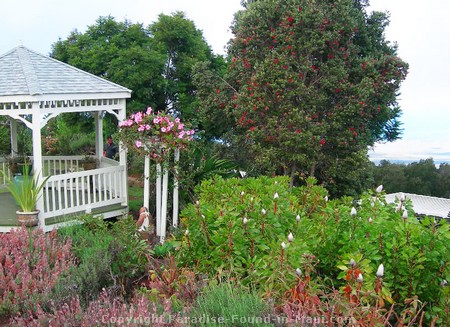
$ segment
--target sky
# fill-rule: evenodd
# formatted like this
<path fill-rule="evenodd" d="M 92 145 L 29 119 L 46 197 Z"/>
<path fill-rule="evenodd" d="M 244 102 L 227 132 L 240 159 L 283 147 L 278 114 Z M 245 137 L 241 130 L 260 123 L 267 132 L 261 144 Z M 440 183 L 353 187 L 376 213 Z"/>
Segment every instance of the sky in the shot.
<path fill-rule="evenodd" d="M 410 65 L 409 73 L 400 90 L 398 101 L 403 113 L 401 118 L 403 131 L 402 138 L 392 143 L 378 144 L 369 150 L 370 158 L 376 162 L 383 159 L 393 161 L 418 161 L 422 159 L 433 158 L 435 163 L 450 162 L 450 0 L 371 0 L 369 10 L 386 11 L 390 13 L 390 24 L 386 30 L 386 40 L 398 43 L 398 55 Z M 17 46 L 23 45 L 37 52 L 47 55 L 51 52 L 51 45 L 60 39 L 66 39 L 72 30 L 85 31 L 87 26 L 94 25 L 98 17 L 111 15 L 119 21 L 127 20 L 147 26 L 157 20 L 160 13 L 170 14 L 176 11 L 183 11 L 203 33 L 206 40 L 216 54 L 225 54 L 224 48 L 227 42 L 232 36 L 229 30 L 235 12 L 241 9 L 240 0 L 49 0 L 0 0 L 0 56 Z"/>

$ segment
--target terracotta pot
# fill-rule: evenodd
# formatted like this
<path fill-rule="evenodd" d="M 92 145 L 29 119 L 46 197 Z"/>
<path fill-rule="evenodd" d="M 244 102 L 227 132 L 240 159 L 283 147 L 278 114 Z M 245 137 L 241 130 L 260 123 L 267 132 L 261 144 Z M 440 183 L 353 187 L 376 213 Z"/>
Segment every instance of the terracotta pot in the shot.
<path fill-rule="evenodd" d="M 16 211 L 16 215 L 17 219 L 21 226 L 23 224 L 28 227 L 37 226 L 39 221 L 38 217 L 39 213 L 39 210 L 31 212 L 26 212 Z"/>

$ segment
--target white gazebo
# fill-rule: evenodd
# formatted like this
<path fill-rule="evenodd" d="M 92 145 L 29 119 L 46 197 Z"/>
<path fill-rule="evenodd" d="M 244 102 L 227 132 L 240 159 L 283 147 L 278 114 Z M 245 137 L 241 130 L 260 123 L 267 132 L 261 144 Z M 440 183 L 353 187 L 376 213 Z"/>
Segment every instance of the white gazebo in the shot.
<path fill-rule="evenodd" d="M 68 215 L 83 213 L 100 213 L 106 218 L 120 215 L 128 211 L 126 155 L 125 149 L 120 149 L 120 162 L 103 157 L 103 133 L 102 120 L 105 113 L 113 115 L 121 122 L 126 116 L 126 99 L 131 97 L 131 90 L 51 58 L 35 52 L 23 46 L 18 46 L 0 57 L 0 115 L 9 117 L 10 124 L 12 153 L 17 153 L 17 124 L 22 123 L 32 130 L 33 148 L 32 157 L 34 176 L 41 180 L 45 176 L 50 176 L 37 205 L 39 212 L 39 225 L 45 230 L 51 229 L 56 225 L 48 226 L 47 221 L 65 220 Z M 95 119 L 96 147 L 97 169 L 83 170 L 80 164 L 83 155 L 75 156 L 42 156 L 41 131 L 52 118 L 68 112 L 90 112 Z M 0 169 L 7 170 L 6 163 L 0 163 Z M 1 226 L 0 231 L 9 231 L 10 228 Z"/>

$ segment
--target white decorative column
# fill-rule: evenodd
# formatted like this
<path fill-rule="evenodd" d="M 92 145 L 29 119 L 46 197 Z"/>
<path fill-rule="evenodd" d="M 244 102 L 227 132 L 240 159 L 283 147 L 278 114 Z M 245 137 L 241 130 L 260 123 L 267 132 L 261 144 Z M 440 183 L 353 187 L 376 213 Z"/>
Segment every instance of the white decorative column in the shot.
<path fill-rule="evenodd" d="M 168 189 L 168 168 L 163 166 L 163 171 L 162 188 L 161 209 L 161 228 L 160 233 L 161 231 L 160 242 L 161 244 L 164 243 L 166 235 L 167 217 L 167 211 Z"/>
<path fill-rule="evenodd" d="M 32 102 L 32 127 L 33 161 L 33 176 L 36 180 L 37 184 L 39 185 L 43 182 L 42 176 L 43 170 L 42 157 L 41 134 L 41 117 L 39 103 L 37 102 Z M 43 190 L 41 190 L 41 197 L 40 195 L 37 202 L 36 209 L 43 213 L 44 211 L 44 200 L 42 194 Z M 42 214 L 39 214 L 39 226 L 44 229 L 45 227 L 45 220 L 42 216 Z"/>
<path fill-rule="evenodd" d="M 146 154 L 144 161 L 144 193 L 143 206 L 149 209 L 150 199 L 150 156 Z"/>
<path fill-rule="evenodd" d="M 179 158 L 180 154 L 179 149 L 175 149 L 174 154 L 174 180 L 173 201 L 173 212 L 172 216 L 173 224 L 174 227 L 178 227 L 178 220 L 179 200 L 179 192 L 178 171 L 178 166 Z"/>
<path fill-rule="evenodd" d="M 156 234 L 157 236 L 161 236 L 161 209 L 162 191 L 162 187 L 161 189 L 162 183 L 162 173 L 161 164 L 157 162 L 156 167 Z"/>

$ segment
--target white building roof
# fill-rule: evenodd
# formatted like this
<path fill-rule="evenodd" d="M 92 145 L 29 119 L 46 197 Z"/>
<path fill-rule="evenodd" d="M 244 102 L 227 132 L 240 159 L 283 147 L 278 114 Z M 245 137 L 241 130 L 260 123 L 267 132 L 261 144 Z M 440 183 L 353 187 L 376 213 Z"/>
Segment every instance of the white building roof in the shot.
<path fill-rule="evenodd" d="M 424 215 L 428 216 L 446 218 L 450 218 L 450 199 L 421 195 L 406 193 L 401 193 L 397 193 L 387 194 L 385 198 L 388 203 L 395 203 L 396 199 L 400 199 L 403 194 L 405 198 L 411 200 L 414 212 L 418 215 Z"/>
<path fill-rule="evenodd" d="M 4 96 L 27 96 L 77 94 L 121 94 L 122 98 L 124 93 L 130 94 L 132 91 L 124 87 L 101 78 L 49 57 L 33 51 L 23 46 L 19 46 L 0 56 L 0 98 Z"/>

